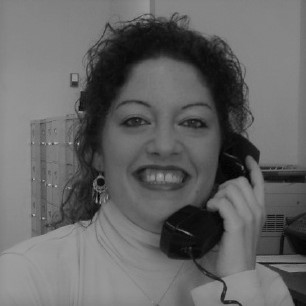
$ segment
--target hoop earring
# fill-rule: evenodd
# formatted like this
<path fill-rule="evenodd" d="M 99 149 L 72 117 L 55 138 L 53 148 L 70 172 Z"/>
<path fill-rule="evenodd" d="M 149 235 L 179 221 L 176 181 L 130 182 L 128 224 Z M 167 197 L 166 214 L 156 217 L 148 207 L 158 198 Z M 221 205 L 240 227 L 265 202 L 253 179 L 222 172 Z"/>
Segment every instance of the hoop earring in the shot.
<path fill-rule="evenodd" d="M 107 191 L 108 188 L 107 187 L 105 183 L 105 178 L 102 173 L 98 173 L 100 174 L 94 179 L 93 183 L 92 196 L 93 200 L 96 205 L 101 205 L 106 203 L 109 199 L 109 195 Z"/>

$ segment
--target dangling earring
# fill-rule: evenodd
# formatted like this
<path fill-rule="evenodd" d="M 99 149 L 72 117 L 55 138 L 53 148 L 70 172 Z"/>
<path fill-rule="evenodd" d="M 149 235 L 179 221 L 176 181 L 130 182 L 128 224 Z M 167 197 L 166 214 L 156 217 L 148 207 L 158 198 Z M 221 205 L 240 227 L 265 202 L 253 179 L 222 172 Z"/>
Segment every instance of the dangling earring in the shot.
<path fill-rule="evenodd" d="M 107 187 L 105 183 L 105 179 L 101 172 L 94 180 L 93 183 L 92 197 L 96 205 L 101 205 L 106 203 L 109 199 L 109 195 L 107 191 Z"/>

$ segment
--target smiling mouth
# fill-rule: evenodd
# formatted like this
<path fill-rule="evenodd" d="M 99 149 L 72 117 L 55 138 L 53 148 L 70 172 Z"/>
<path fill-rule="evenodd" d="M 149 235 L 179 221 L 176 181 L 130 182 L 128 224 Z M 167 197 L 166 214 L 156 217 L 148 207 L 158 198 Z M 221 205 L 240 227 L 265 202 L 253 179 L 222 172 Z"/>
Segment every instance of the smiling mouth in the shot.
<path fill-rule="evenodd" d="M 183 184 L 187 177 L 187 173 L 182 170 L 176 169 L 167 169 L 149 168 L 145 168 L 138 171 L 137 174 L 138 179 L 143 183 L 146 184 L 158 186 L 179 186 Z"/>

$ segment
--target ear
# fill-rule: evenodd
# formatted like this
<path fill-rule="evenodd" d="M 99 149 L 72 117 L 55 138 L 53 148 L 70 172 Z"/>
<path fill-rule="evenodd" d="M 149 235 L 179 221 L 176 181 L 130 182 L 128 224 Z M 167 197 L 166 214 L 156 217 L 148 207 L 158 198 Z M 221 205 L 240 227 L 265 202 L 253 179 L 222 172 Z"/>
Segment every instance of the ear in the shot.
<path fill-rule="evenodd" d="M 93 168 L 99 172 L 103 172 L 104 168 L 104 162 L 102 154 L 96 151 L 93 156 L 93 159 L 92 164 Z"/>

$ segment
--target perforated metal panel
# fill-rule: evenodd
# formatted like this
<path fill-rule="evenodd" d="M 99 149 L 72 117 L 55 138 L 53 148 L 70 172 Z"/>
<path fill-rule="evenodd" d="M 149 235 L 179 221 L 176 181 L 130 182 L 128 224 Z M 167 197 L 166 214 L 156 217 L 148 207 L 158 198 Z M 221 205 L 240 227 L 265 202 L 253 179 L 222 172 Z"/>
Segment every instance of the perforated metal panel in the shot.
<path fill-rule="evenodd" d="M 262 230 L 262 233 L 282 233 L 284 229 L 285 223 L 285 215 L 283 214 L 269 214 L 266 216 L 266 220 Z"/>

